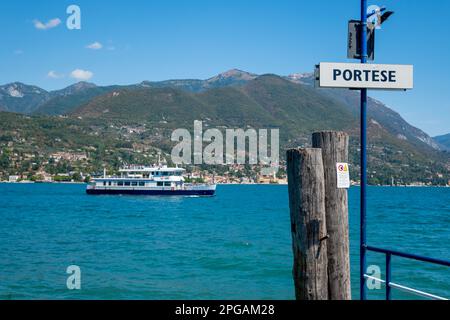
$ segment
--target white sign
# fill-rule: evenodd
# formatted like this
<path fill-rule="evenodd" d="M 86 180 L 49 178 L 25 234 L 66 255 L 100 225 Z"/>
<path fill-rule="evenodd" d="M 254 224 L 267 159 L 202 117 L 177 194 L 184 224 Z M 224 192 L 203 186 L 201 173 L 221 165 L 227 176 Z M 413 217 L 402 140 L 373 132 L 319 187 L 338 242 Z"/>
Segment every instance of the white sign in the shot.
<path fill-rule="evenodd" d="M 349 63 L 320 63 L 318 72 L 319 80 L 319 87 L 326 88 L 359 88 L 376 89 L 399 90 L 413 89 L 413 65 L 393 65 L 371 64 Z"/>
<path fill-rule="evenodd" d="M 336 163 L 337 181 L 337 188 L 350 188 L 350 181 L 349 168 L 348 163 Z"/>

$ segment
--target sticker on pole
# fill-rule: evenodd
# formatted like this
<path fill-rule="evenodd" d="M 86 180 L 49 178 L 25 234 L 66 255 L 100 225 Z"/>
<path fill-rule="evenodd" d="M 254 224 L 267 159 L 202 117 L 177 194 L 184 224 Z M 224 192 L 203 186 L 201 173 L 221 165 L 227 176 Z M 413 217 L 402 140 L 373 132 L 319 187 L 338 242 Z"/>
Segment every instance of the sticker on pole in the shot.
<path fill-rule="evenodd" d="M 349 168 L 348 163 L 336 163 L 337 181 L 337 188 L 341 189 L 344 188 L 350 188 L 350 181 Z"/>

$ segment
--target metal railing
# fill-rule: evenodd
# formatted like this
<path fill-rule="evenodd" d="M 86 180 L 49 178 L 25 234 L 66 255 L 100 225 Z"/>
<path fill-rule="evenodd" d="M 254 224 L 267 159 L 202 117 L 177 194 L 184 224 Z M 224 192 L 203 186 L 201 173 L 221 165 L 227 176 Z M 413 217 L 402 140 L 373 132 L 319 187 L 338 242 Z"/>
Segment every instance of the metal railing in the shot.
<path fill-rule="evenodd" d="M 364 250 L 385 254 L 386 260 L 386 278 L 385 280 L 368 275 L 364 273 L 364 279 L 371 279 L 385 284 L 386 292 L 386 300 L 391 300 L 391 288 L 395 288 L 403 291 L 434 300 L 447 300 L 449 299 L 439 296 L 415 289 L 395 283 L 391 281 L 392 275 L 391 257 L 396 256 L 408 259 L 430 263 L 443 266 L 450 267 L 450 261 L 446 260 L 431 258 L 419 255 L 406 253 L 394 250 L 385 249 L 366 245 Z"/>

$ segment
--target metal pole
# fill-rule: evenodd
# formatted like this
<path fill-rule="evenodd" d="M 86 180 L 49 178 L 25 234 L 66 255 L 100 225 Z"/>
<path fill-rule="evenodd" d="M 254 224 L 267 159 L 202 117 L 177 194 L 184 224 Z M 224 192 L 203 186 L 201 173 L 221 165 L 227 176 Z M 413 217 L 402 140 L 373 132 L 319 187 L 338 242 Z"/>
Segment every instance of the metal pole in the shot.
<path fill-rule="evenodd" d="M 387 254 L 386 255 L 386 280 L 385 284 L 386 288 L 386 300 L 391 300 L 391 254 L 389 253 Z"/>
<path fill-rule="evenodd" d="M 366 125 L 367 99 L 367 89 L 361 89 L 361 104 L 360 121 L 361 155 L 360 164 L 361 168 L 360 197 L 360 300 L 366 300 L 366 288 L 364 275 L 366 271 L 366 198 L 367 176 L 367 157 L 366 153 L 367 131 Z M 364 64 L 367 62 L 367 0 L 361 0 L 361 63 Z"/>

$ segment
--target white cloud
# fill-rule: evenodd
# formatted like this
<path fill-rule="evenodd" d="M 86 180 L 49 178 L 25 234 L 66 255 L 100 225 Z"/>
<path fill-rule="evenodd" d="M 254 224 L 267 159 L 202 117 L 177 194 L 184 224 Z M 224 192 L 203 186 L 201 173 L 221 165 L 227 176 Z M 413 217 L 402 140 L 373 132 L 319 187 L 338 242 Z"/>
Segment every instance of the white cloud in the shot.
<path fill-rule="evenodd" d="M 93 42 L 95 43 L 92 43 L 86 46 L 86 48 L 94 50 L 98 50 L 103 48 L 103 45 L 102 44 L 98 42 Z"/>
<path fill-rule="evenodd" d="M 94 74 L 90 71 L 80 69 L 76 69 L 72 71 L 70 75 L 71 77 L 80 81 L 84 81 L 88 80 L 92 78 Z"/>
<path fill-rule="evenodd" d="M 61 24 L 61 20 L 58 18 L 54 18 L 44 23 L 38 20 L 37 19 L 33 21 L 35 28 L 41 30 L 45 30 L 50 29 L 56 27 L 60 24 Z"/>
<path fill-rule="evenodd" d="M 47 76 L 48 78 L 57 79 L 63 78 L 65 76 L 62 74 L 60 74 L 52 70 L 48 72 Z"/>

